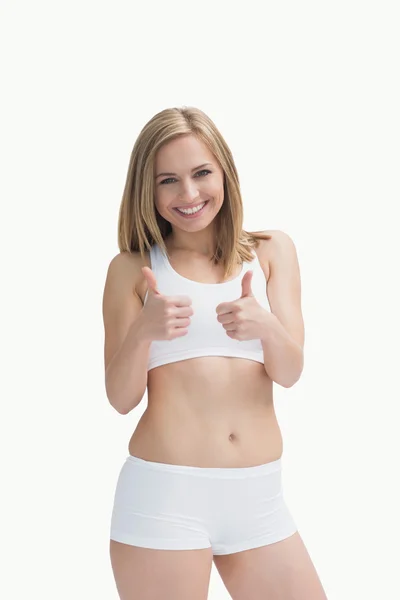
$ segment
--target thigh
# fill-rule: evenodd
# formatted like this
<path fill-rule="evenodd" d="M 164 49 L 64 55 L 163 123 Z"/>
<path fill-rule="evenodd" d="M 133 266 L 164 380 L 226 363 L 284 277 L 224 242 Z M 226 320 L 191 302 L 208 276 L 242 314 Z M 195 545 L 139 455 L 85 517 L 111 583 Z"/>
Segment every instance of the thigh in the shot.
<path fill-rule="evenodd" d="M 327 600 L 323 587 L 307 550 L 299 533 L 299 531 L 285 539 L 268 545 L 228 555 L 214 556 L 215 565 L 228 591 L 234 600 Z"/>
<path fill-rule="evenodd" d="M 208 596 L 209 583 L 212 564 L 212 548 L 196 550 L 156 550 L 134 546 L 110 540 L 110 556 L 112 568 L 118 592 L 121 600 L 188 600 L 206 600 Z"/>

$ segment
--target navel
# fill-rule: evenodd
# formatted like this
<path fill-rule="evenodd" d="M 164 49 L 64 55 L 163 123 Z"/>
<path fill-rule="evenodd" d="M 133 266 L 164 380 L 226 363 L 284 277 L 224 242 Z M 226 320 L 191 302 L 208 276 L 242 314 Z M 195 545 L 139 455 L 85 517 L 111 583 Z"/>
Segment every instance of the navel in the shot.
<path fill-rule="evenodd" d="M 229 440 L 231 441 L 235 441 L 236 439 L 236 435 L 233 433 L 232 432 L 229 436 Z"/>

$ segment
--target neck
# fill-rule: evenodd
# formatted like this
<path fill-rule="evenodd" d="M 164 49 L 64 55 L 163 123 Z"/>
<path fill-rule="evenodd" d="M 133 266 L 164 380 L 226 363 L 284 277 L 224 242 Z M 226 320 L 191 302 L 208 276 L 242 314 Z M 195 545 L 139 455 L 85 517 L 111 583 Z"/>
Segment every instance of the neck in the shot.
<path fill-rule="evenodd" d="M 168 252 L 169 252 L 175 249 L 191 251 L 209 257 L 213 256 L 216 246 L 214 229 L 210 227 L 198 232 L 187 232 L 174 229 L 165 241 Z"/>

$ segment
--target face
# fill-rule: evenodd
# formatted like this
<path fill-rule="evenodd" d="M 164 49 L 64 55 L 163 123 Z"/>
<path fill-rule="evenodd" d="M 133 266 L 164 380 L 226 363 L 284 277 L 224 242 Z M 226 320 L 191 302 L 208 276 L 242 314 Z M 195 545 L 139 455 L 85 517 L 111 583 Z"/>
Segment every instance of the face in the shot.
<path fill-rule="evenodd" d="M 223 181 L 223 172 L 213 155 L 204 144 L 191 134 L 174 140 L 163 146 L 157 153 L 155 164 L 155 205 L 160 215 L 170 222 L 172 226 L 188 232 L 201 230 L 208 226 L 213 220 L 221 208 L 224 198 Z"/>

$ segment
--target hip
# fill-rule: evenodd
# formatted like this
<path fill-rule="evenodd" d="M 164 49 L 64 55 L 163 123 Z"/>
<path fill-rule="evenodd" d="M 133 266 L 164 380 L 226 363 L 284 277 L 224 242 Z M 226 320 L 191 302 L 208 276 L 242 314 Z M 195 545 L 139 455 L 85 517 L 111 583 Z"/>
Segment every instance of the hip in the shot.
<path fill-rule="evenodd" d="M 213 548 L 213 554 L 228 554 L 276 542 L 293 534 L 297 528 L 283 497 L 281 459 L 247 468 L 203 468 L 148 461 L 129 455 L 120 471 L 115 492 L 110 535 L 111 539 L 127 544 L 156 549 L 188 549 Z"/>

